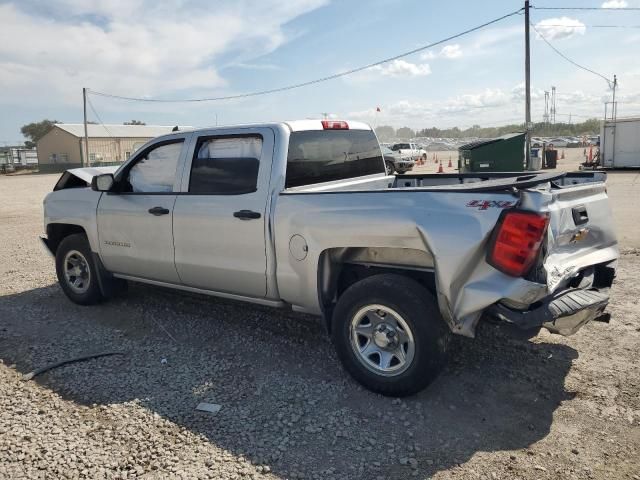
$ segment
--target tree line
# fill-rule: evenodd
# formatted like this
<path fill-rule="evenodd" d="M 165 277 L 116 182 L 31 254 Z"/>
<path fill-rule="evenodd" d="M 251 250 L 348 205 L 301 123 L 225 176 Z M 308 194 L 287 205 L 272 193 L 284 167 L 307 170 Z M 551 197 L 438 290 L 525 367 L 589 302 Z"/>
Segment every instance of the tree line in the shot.
<path fill-rule="evenodd" d="M 484 127 L 476 125 L 466 129 L 461 129 L 457 127 L 442 129 L 436 127 L 414 130 L 408 127 L 397 128 L 386 125 L 375 127 L 376 134 L 381 141 L 386 141 L 400 138 L 405 139 L 420 137 L 453 138 L 478 137 L 483 138 L 494 138 L 509 133 L 525 131 L 524 123 L 520 124 L 512 124 L 495 127 Z M 540 137 L 597 135 L 600 131 L 600 120 L 593 118 L 579 123 L 563 123 L 547 124 L 543 122 L 535 123 L 531 135 Z"/>

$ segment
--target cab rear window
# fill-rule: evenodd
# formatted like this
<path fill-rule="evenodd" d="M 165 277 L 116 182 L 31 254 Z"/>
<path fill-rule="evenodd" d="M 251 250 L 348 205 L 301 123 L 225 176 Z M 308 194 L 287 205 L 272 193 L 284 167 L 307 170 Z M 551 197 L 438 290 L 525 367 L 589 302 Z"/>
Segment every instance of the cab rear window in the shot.
<path fill-rule="evenodd" d="M 319 131 L 308 131 L 292 132 L 290 137 L 287 162 L 286 183 L 287 188 L 346 179 L 385 172 L 384 164 L 377 139 L 371 130 L 321 130 Z"/>

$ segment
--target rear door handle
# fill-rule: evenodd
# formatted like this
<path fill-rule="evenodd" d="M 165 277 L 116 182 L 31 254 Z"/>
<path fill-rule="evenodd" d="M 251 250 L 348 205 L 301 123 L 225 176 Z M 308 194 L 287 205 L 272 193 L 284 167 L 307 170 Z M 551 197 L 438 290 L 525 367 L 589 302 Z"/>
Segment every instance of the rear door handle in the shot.
<path fill-rule="evenodd" d="M 258 212 L 253 211 L 249 210 L 241 210 L 233 213 L 233 216 L 240 219 L 244 220 L 257 219 L 261 218 L 261 214 Z"/>
<path fill-rule="evenodd" d="M 149 213 L 154 215 L 156 216 L 165 215 L 170 213 L 170 210 L 159 206 L 157 206 L 148 210 Z"/>
<path fill-rule="evenodd" d="M 588 222 L 588 215 L 586 207 L 583 205 L 572 208 L 572 214 L 574 222 L 576 226 L 582 225 Z"/>

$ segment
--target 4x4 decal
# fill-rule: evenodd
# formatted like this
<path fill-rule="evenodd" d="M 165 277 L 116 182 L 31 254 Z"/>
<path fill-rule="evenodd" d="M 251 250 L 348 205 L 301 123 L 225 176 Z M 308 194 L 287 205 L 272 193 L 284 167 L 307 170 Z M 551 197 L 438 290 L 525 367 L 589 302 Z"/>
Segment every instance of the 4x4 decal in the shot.
<path fill-rule="evenodd" d="M 503 208 L 501 209 L 508 208 L 514 206 L 516 202 L 512 201 L 506 201 L 484 200 L 472 200 L 465 205 L 468 207 L 472 207 L 477 208 L 480 210 L 486 210 L 489 208 Z"/>

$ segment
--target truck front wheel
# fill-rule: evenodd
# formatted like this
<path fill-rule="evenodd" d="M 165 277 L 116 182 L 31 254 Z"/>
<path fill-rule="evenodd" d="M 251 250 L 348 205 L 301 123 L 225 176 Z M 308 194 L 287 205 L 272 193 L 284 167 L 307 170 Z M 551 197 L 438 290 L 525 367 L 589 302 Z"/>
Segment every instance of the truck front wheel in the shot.
<path fill-rule="evenodd" d="M 75 303 L 83 305 L 89 305 L 97 303 L 103 300 L 98 280 L 98 271 L 92 256 L 88 240 L 84 234 L 73 234 L 63 239 L 56 251 L 56 271 L 59 284 L 68 298 Z"/>
<path fill-rule="evenodd" d="M 349 287 L 339 299 L 332 318 L 332 338 L 339 357 L 347 371 L 361 384 L 372 391 L 385 395 L 399 397 L 413 394 L 423 389 L 436 378 L 445 364 L 450 332 L 441 317 L 434 297 L 418 283 L 410 278 L 395 274 L 381 274 L 366 278 Z"/>

